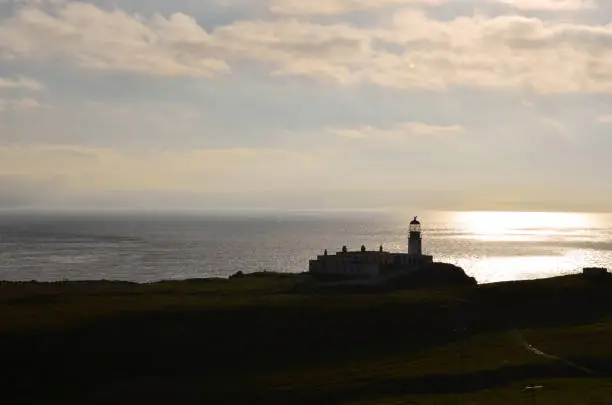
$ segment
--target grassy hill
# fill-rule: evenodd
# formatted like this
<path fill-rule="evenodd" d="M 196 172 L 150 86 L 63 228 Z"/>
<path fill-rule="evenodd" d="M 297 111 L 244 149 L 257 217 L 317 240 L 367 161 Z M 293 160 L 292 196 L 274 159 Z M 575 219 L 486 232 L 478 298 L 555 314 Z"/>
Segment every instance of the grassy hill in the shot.
<path fill-rule="evenodd" d="M 383 292 L 299 292 L 300 276 L 265 274 L 230 279 L 176 281 L 144 285 L 112 282 L 0 283 L 0 388 L 10 404 L 46 403 L 181 404 L 213 403 L 236 404 L 532 404 L 607 404 L 612 402 L 612 319 L 612 279 L 591 282 L 577 275 L 544 280 L 457 287 L 435 287 Z M 525 386 L 541 385 L 534 398 Z"/>

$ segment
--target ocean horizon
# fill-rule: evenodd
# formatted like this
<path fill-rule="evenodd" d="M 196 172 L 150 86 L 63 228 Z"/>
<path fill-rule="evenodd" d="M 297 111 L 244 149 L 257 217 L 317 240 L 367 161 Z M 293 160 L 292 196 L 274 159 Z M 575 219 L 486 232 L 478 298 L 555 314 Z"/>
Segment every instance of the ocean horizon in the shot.
<path fill-rule="evenodd" d="M 165 212 L 106 211 L 38 212 L 24 210 L 0 212 L 0 280 L 11 281 L 114 280 L 141 283 L 196 278 L 227 277 L 239 271 L 245 272 L 268 271 L 298 273 L 308 270 L 308 261 L 324 251 L 336 252 L 346 245 L 356 251 L 362 244 L 372 251 L 382 245 L 388 251 L 401 252 L 406 250 L 408 224 L 414 215 L 375 211 L 289 211 Z M 426 253 L 434 255 L 434 260 L 458 265 L 481 283 L 541 278 L 574 273 L 588 266 L 612 267 L 612 214 L 545 212 L 424 212 L 419 217 L 423 224 L 423 246 Z"/>

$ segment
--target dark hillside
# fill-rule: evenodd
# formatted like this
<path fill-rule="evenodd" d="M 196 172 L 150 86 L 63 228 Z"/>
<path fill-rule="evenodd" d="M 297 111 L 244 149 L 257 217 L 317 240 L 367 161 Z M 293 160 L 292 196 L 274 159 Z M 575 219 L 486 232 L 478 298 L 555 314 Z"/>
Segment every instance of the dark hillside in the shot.
<path fill-rule="evenodd" d="M 433 395 L 445 400 L 466 395 L 478 399 L 483 389 L 502 391 L 514 384 L 525 384 L 533 380 L 564 381 L 576 391 L 591 386 L 587 381 L 612 375 L 612 350 L 608 348 L 612 332 L 612 281 L 588 282 L 577 276 L 545 280 L 475 286 L 426 287 L 371 293 L 297 293 L 295 288 L 302 276 L 278 276 L 267 274 L 222 280 L 196 280 L 145 285 L 104 282 L 43 284 L 33 283 L 0 283 L 0 357 L 4 398 L 13 404 L 59 401 L 63 403 L 260 403 L 264 404 L 291 403 L 341 404 L 368 400 L 373 403 L 402 398 L 428 403 L 421 395 Z M 596 377 L 560 361 L 554 361 L 532 353 L 522 343 L 525 339 L 540 349 L 593 368 Z M 590 342 L 583 348 L 579 341 Z"/>

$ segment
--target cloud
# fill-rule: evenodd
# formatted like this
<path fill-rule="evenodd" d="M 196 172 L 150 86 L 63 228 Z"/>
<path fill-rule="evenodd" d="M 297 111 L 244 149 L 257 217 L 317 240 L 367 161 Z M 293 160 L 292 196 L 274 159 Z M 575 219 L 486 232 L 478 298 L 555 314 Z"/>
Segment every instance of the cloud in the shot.
<path fill-rule="evenodd" d="M 445 88 L 450 85 L 467 85 L 479 87 L 518 88 L 544 93 L 591 92 L 612 92 L 612 27 L 553 22 L 518 16 L 502 16 L 493 18 L 477 15 L 470 17 L 460 17 L 444 22 L 429 19 L 419 12 L 405 10 L 396 14 L 394 20 L 395 28 L 385 35 L 384 40 L 405 46 L 403 52 L 381 56 L 372 62 L 378 67 L 370 70 L 371 80 L 384 86 Z"/>
<path fill-rule="evenodd" d="M 19 99 L 0 99 L 0 112 L 12 111 L 27 110 L 37 108 L 41 106 L 37 100 L 30 98 L 21 98 Z"/>
<path fill-rule="evenodd" d="M 357 69 L 367 62 L 372 52 L 370 33 L 345 24 L 321 25 L 290 19 L 288 20 L 262 21 L 240 21 L 218 28 L 214 33 L 214 38 L 222 52 L 240 58 L 245 58 L 273 63 L 272 74 L 316 77 L 343 84 L 353 84 L 359 81 Z"/>
<path fill-rule="evenodd" d="M 20 8 L 15 16 L 4 21 L 0 27 L 0 55 L 11 58 L 19 57 L 32 58 L 52 57 L 58 55 L 68 58 L 74 58 L 80 66 L 97 69 L 112 69 L 168 76 L 195 76 L 208 77 L 229 71 L 228 65 L 222 60 L 211 56 L 206 50 L 206 45 L 210 40 L 209 34 L 197 24 L 194 18 L 178 13 L 167 18 L 157 14 L 148 19 L 138 16 L 132 16 L 118 9 L 107 12 L 91 4 L 72 2 L 66 4 L 62 2 L 50 11 L 34 6 Z"/>
<path fill-rule="evenodd" d="M 597 121 L 601 123 L 607 123 L 605 124 L 612 123 L 612 115 L 605 115 L 597 117 Z"/>
<path fill-rule="evenodd" d="M 329 131 L 343 138 L 369 140 L 377 142 L 395 142 L 408 139 L 412 137 L 425 136 L 429 137 L 434 136 L 444 136 L 463 133 L 465 131 L 463 127 L 456 125 L 445 126 L 428 124 L 417 122 L 410 122 L 398 125 L 390 129 L 383 129 L 370 126 L 365 126 L 355 129 L 333 129 Z"/>
<path fill-rule="evenodd" d="M 64 4 L 72 0 L 0 0 L 0 4 L 4 3 L 5 4 L 25 5 L 32 6 L 56 5 L 60 4 Z"/>
<path fill-rule="evenodd" d="M 179 12 L 167 17 L 159 15 L 147 18 L 117 10 L 107 12 L 90 4 L 76 3 L 59 4 L 51 12 L 32 6 L 21 9 L 0 26 L 0 51 L 5 57 L 38 59 L 59 56 L 75 59 L 80 66 L 95 69 L 114 69 L 158 75 L 208 77 L 229 72 L 231 64 L 245 69 L 257 62 L 268 68 L 272 76 L 296 76 L 316 79 L 345 86 L 367 84 L 404 89 L 419 88 L 441 90 L 454 86 L 465 86 L 502 89 L 513 88 L 542 93 L 612 93 L 612 25 L 588 25 L 510 15 L 491 17 L 479 14 L 446 20 L 434 20 L 420 10 L 409 7 L 395 11 L 391 19 L 380 21 L 377 27 L 359 27 L 346 23 L 325 24 L 296 18 L 246 19 L 222 25 L 207 33 L 194 18 Z M 376 4 L 372 1 L 358 4 Z"/>
<path fill-rule="evenodd" d="M 23 76 L 18 76 L 14 78 L 4 77 L 0 77 L 0 89 L 21 89 L 35 91 L 39 91 L 43 89 L 43 87 L 41 83 L 34 79 Z"/>
<path fill-rule="evenodd" d="M 365 170 L 356 170 L 345 150 L 333 155 L 278 149 L 253 149 L 243 148 L 170 151 L 142 154 L 105 148 L 91 148 L 67 145 L 30 145 L 23 147 L 0 147 L 0 207 L 76 207 L 128 206 L 165 207 L 191 206 L 196 207 L 300 207 L 379 207 L 408 199 L 414 203 L 432 195 L 431 190 L 415 195 L 414 190 L 422 187 L 430 175 L 420 172 L 414 176 L 402 169 L 382 176 L 375 166 L 367 166 Z M 443 177 L 452 183 L 455 178 L 444 172 Z M 452 189 L 447 189 L 445 193 L 452 194 Z M 409 179 L 410 186 L 404 184 Z"/>
<path fill-rule="evenodd" d="M 435 5 L 445 3 L 450 0 L 336 0 L 314 1 L 290 0 L 272 0 L 268 6 L 270 11 L 277 14 L 290 15 L 326 15 L 341 14 L 354 11 L 362 11 L 380 8 L 387 6 L 416 5 Z"/>
<path fill-rule="evenodd" d="M 557 119 L 549 117 L 540 117 L 540 121 L 542 125 L 560 134 L 567 134 L 569 131 L 566 125 L 561 121 Z"/>
<path fill-rule="evenodd" d="M 557 11 L 573 11 L 585 9 L 594 9 L 598 7 L 594 0 L 495 0 L 521 10 L 534 10 Z"/>
<path fill-rule="evenodd" d="M 577 24 L 516 16 L 489 17 L 477 15 L 444 21 L 434 20 L 413 9 L 405 9 L 394 13 L 392 20 L 375 28 L 360 28 L 344 23 L 326 25 L 292 19 L 240 21 L 218 28 L 211 34 L 224 54 L 272 63 L 272 74 L 279 75 L 313 77 L 344 85 L 368 83 L 386 87 L 405 89 L 421 88 L 443 90 L 452 86 L 466 86 L 503 89 L 514 88 L 541 93 L 563 93 L 582 92 L 593 93 L 612 92 L 612 26 Z"/>
<path fill-rule="evenodd" d="M 111 99 L 106 101 L 89 101 L 90 94 L 83 94 L 83 99 L 72 101 L 53 99 L 51 94 L 46 96 L 43 104 L 33 99 L 6 99 L 0 102 L 0 110 L 4 109 L 6 114 L 11 114 L 11 119 L 0 120 L 0 146 L 4 143 L 61 145 L 66 144 L 105 148 L 109 147 L 143 151 L 173 148 L 200 147 L 217 133 L 208 125 L 207 112 L 202 110 L 201 106 L 188 101 L 158 100 Z"/>
<path fill-rule="evenodd" d="M 75 190 L 153 190 L 199 192 L 230 192 L 251 190 L 261 192 L 268 189 L 289 190 L 305 187 L 314 177 L 323 176 L 325 164 L 318 164 L 315 157 L 307 152 L 278 149 L 257 149 L 241 148 L 150 151 L 144 153 L 123 151 L 109 148 L 91 148 L 74 145 L 39 145 L 0 147 L 0 173 L 9 176 L 45 181 L 61 178 L 66 189 Z M 299 186 L 295 179 L 301 179 Z"/>
<path fill-rule="evenodd" d="M 378 9 L 391 6 L 431 7 L 448 5 L 457 0 L 337 0 L 315 1 L 287 0 L 269 0 L 267 7 L 272 13 L 283 15 L 330 15 L 343 14 L 356 11 L 362 11 Z M 484 2 L 505 4 L 515 9 L 533 11 L 537 10 L 544 11 L 574 11 L 586 9 L 595 9 L 597 5 L 594 0 L 484 0 Z M 472 0 L 474 7 L 482 5 L 483 1 Z"/>

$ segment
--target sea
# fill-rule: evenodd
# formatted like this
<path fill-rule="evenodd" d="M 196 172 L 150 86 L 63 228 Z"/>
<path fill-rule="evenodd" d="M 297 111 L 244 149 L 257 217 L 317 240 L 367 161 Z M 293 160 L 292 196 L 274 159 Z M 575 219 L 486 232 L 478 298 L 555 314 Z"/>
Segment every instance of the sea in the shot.
<path fill-rule="evenodd" d="M 0 280 L 11 281 L 118 280 L 145 283 L 158 281 L 198 278 L 227 277 L 239 271 L 248 272 L 268 271 L 300 273 L 308 270 L 308 262 L 326 249 L 331 253 L 338 251 L 345 245 L 351 250 L 358 250 L 362 244 L 374 251 L 382 245 L 386 251 L 406 252 L 408 224 L 414 216 L 395 212 L 253 212 L 249 213 L 153 212 L 38 212 L 0 211 Z M 422 221 L 424 250 L 438 261 L 456 264 L 481 283 L 541 278 L 579 272 L 584 267 L 612 267 L 612 214 L 532 212 L 425 212 L 418 218 Z"/>

